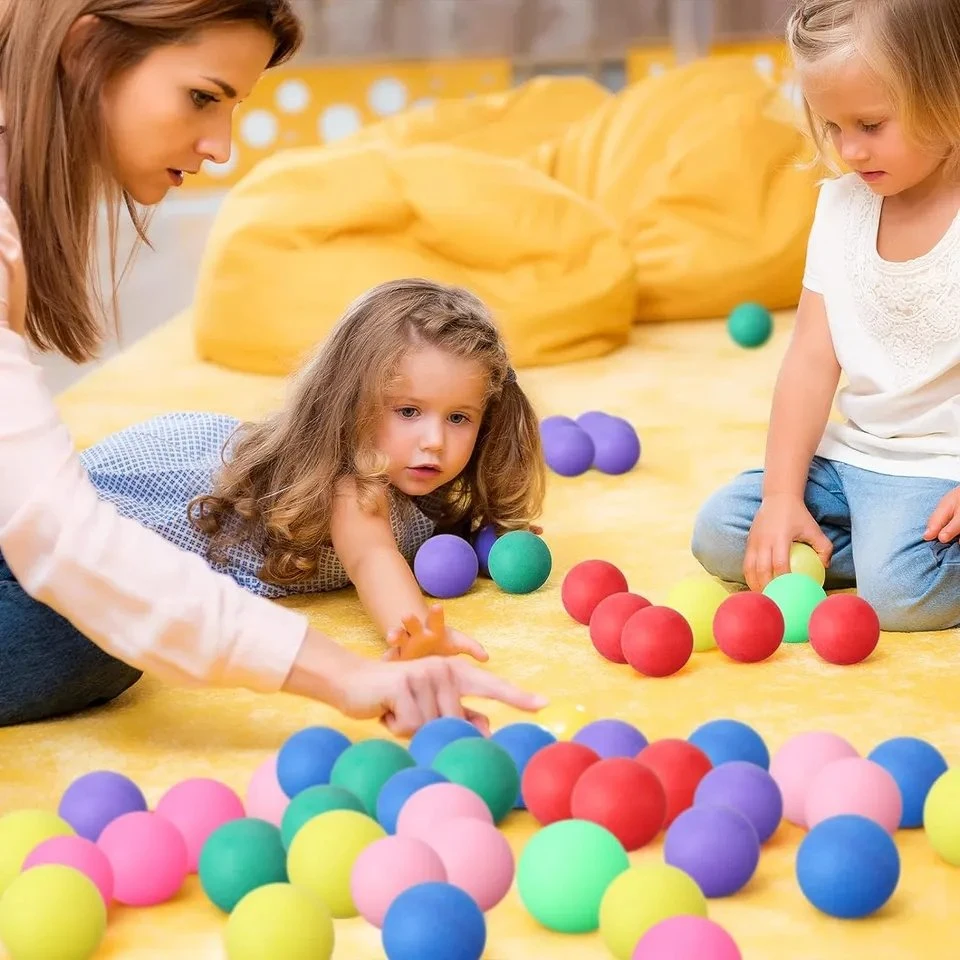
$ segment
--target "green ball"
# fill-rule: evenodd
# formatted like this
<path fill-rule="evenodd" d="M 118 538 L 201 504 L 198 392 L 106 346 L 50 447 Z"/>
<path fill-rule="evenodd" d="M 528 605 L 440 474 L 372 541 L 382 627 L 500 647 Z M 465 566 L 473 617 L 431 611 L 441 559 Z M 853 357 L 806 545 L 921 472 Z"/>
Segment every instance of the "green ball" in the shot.
<path fill-rule="evenodd" d="M 739 305 L 732 310 L 728 317 L 727 324 L 728 331 L 733 340 L 741 346 L 751 348 L 760 346 L 767 342 L 773 332 L 773 320 L 770 312 L 760 304 L 748 302 Z"/>
<path fill-rule="evenodd" d="M 215 830 L 203 844 L 198 863 L 198 874 L 201 885 L 208 898 L 223 911 L 229 913 L 251 891 L 271 883 L 287 883 L 286 853 L 279 828 L 264 820 L 253 818 L 241 818 L 224 824 Z"/>
<path fill-rule="evenodd" d="M 548 546 L 542 538 L 528 531 L 517 530 L 506 533 L 496 540 L 489 552 L 487 566 L 491 577 L 498 586 L 507 593 L 522 594 L 533 592 L 543 585 L 549 577 L 552 567 L 552 559 Z"/>
<path fill-rule="evenodd" d="M 363 812 L 375 819 L 377 799 L 384 784 L 398 771 L 417 765 L 408 750 L 394 742 L 383 739 L 371 739 L 354 744 L 340 754 L 331 771 L 330 785 L 343 788 L 351 793 L 360 800 Z"/>
<path fill-rule="evenodd" d="M 431 766 L 450 781 L 468 788 L 481 797 L 489 808 L 495 824 L 501 822 L 513 807 L 519 793 L 520 779 L 516 764 L 510 754 L 496 742 L 488 739 L 470 737 L 451 742 L 437 754 Z"/>
<path fill-rule="evenodd" d="M 317 785 L 303 790 L 292 799 L 284 812 L 281 824 L 281 838 L 285 848 L 289 849 L 295 835 L 306 823 L 314 817 L 332 810 L 353 810 L 360 813 L 366 813 L 363 802 L 349 791 L 341 787 L 326 785 Z"/>
<path fill-rule="evenodd" d="M 785 623 L 784 642 L 791 643 L 803 643 L 809 640 L 809 621 L 814 610 L 826 597 L 826 593 L 818 583 L 806 574 L 798 573 L 790 573 L 774 577 L 761 592 L 775 602 L 783 615 Z"/>
<path fill-rule="evenodd" d="M 584 820 L 570 819 L 553 823 L 535 833 L 522 851 L 518 864 L 516 877 L 519 896 L 530 915 L 545 928 L 562 933 L 586 933 L 598 930 L 601 901 L 612 881 L 631 866 L 622 843 L 604 827 Z"/>

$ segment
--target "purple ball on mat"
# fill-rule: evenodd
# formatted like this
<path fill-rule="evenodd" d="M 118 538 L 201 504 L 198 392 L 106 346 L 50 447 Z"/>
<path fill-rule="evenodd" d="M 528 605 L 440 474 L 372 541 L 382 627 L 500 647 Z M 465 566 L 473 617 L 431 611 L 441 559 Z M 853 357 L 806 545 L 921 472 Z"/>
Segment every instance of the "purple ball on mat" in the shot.
<path fill-rule="evenodd" d="M 689 808 L 679 815 L 667 830 L 663 850 L 665 862 L 685 872 L 694 879 L 706 897 L 711 898 L 730 896 L 741 890 L 751 879 L 758 865 L 760 854 L 760 841 L 752 824 L 744 815 L 729 807 L 704 805 Z"/>
<path fill-rule="evenodd" d="M 648 743 L 647 738 L 631 724 L 617 719 L 600 719 L 584 726 L 572 737 L 573 741 L 592 749 L 603 759 L 618 757 L 635 757 Z"/>
<path fill-rule="evenodd" d="M 755 764 L 747 761 L 732 761 L 720 765 L 711 770 L 699 783 L 694 796 L 694 806 L 725 806 L 736 810 L 750 821 L 757 833 L 759 841 L 762 845 L 773 835 L 780 823 L 783 812 L 783 800 L 779 786 L 767 771 Z"/>
<path fill-rule="evenodd" d="M 631 424 L 622 418 L 600 413 L 591 412 L 578 418 L 578 424 L 590 437 L 594 445 L 595 453 L 592 465 L 603 473 L 617 475 L 625 473 L 632 469 L 639 460 L 641 449 L 639 437 Z"/>
<path fill-rule="evenodd" d="M 414 573 L 423 590 L 428 594 L 440 600 L 461 596 L 469 590 L 477 578 L 479 567 L 478 556 L 471 544 L 463 538 L 448 534 L 442 534 L 430 538 L 419 548 L 414 560 Z"/>
<path fill-rule="evenodd" d="M 58 810 L 59 816 L 73 827 L 78 835 L 96 843 L 104 828 L 114 820 L 127 813 L 144 811 L 148 809 L 146 800 L 140 788 L 130 779 L 118 773 L 110 771 L 93 771 L 74 780 L 62 795 Z"/>
<path fill-rule="evenodd" d="M 548 466 L 556 473 L 562 476 L 573 477 L 584 473 L 591 467 L 595 454 L 594 443 L 588 434 L 576 424 L 556 426 L 546 431 L 542 436 L 544 458 Z"/>
<path fill-rule="evenodd" d="M 488 558 L 491 548 L 498 538 L 495 529 L 493 525 L 486 525 L 479 530 L 474 536 L 473 541 L 473 546 L 478 558 L 479 570 L 485 575 L 489 574 L 488 567 Z"/>
<path fill-rule="evenodd" d="M 540 423 L 541 434 L 549 431 L 557 427 L 564 427 L 577 426 L 576 420 L 563 415 L 553 415 L 543 419 Z"/>

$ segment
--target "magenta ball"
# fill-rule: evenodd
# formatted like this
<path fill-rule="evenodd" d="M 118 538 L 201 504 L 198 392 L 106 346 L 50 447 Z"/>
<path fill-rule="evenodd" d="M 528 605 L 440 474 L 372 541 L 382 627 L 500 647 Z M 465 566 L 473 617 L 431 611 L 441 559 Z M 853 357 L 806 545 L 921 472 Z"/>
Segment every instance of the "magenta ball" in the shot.
<path fill-rule="evenodd" d="M 694 806 L 727 806 L 739 811 L 753 824 L 761 844 L 765 843 L 774 833 L 781 822 L 783 810 L 782 796 L 776 782 L 768 772 L 754 763 L 746 761 L 731 761 L 720 765 L 709 771 L 698 785 L 694 797 Z"/>
<path fill-rule="evenodd" d="M 593 442 L 595 453 L 592 465 L 601 472 L 613 475 L 624 474 L 631 470 L 639 460 L 641 451 L 640 440 L 633 426 L 623 418 L 595 412 L 578 417 L 578 424 L 590 437 Z"/>
<path fill-rule="evenodd" d="M 112 821 L 125 814 L 147 809 L 147 802 L 140 788 L 129 778 L 116 772 L 104 770 L 92 772 L 79 777 L 70 784 L 62 796 L 58 810 L 59 816 L 72 826 L 77 835 L 96 841 L 105 827 Z"/>
<path fill-rule="evenodd" d="M 573 742 L 579 743 L 592 749 L 603 759 L 618 757 L 626 757 L 633 758 L 648 745 L 648 740 L 637 728 L 625 721 L 610 718 L 594 721 L 581 728 L 572 738 Z"/>
<path fill-rule="evenodd" d="M 481 797 L 466 787 L 453 783 L 430 784 L 415 793 L 403 804 L 397 819 L 397 835 L 412 837 L 428 841 L 432 831 L 443 821 L 460 817 L 471 817 L 493 824 L 493 818 L 489 807 Z"/>
<path fill-rule="evenodd" d="M 585 473 L 592 465 L 595 454 L 594 443 L 590 436 L 577 424 L 571 425 L 560 425 L 542 433 L 542 445 L 545 462 L 555 474 L 567 477 L 574 477 Z"/>
<path fill-rule="evenodd" d="M 418 550 L 414 560 L 414 573 L 422 589 L 431 596 L 440 599 L 459 597 L 468 592 L 476 580 L 479 570 L 479 558 L 474 548 L 466 539 L 450 534 L 440 534 L 427 539 Z"/>
<path fill-rule="evenodd" d="M 783 800 L 783 817 L 799 827 L 806 827 L 805 812 L 806 796 L 813 779 L 820 770 L 833 760 L 858 756 L 857 750 L 842 737 L 828 732 L 815 731 L 798 734 L 786 741 L 772 757 L 770 765 L 770 773 L 780 789 Z"/>
<path fill-rule="evenodd" d="M 631 960 L 742 960 L 742 954 L 731 936 L 715 922 L 704 917 L 689 915 L 678 915 L 666 919 L 649 928 L 636 945 Z"/>
<path fill-rule="evenodd" d="M 31 852 L 24 862 L 22 870 L 44 865 L 61 865 L 73 868 L 87 876 L 97 887 L 107 907 L 111 904 L 113 897 L 114 881 L 113 870 L 107 856 L 94 842 L 80 836 L 56 836 L 41 843 Z"/>
<path fill-rule="evenodd" d="M 275 752 L 265 759 L 255 771 L 250 780 L 246 791 L 244 804 L 246 817 L 261 819 L 279 827 L 290 800 L 279 784 L 277 776 L 277 756 Z"/>
<path fill-rule="evenodd" d="M 811 782 L 806 796 L 805 817 L 807 827 L 811 829 L 822 821 L 845 814 L 855 814 L 876 822 L 892 835 L 899 827 L 903 810 L 902 796 L 898 783 L 886 769 L 873 761 L 858 757 L 847 757 L 832 762 L 822 767 Z"/>

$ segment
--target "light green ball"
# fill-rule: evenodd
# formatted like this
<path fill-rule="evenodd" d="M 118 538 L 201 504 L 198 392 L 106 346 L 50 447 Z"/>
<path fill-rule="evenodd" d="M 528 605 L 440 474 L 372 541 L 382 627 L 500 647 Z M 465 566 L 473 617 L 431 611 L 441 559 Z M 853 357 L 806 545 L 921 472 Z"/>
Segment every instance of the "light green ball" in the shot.
<path fill-rule="evenodd" d="M 385 783 L 400 770 L 415 766 L 416 762 L 408 750 L 393 741 L 378 738 L 358 742 L 347 748 L 337 759 L 331 771 L 330 785 L 342 788 L 355 795 L 363 805 L 363 812 L 375 819 L 378 796 Z"/>
<path fill-rule="evenodd" d="M 284 847 L 288 850 L 296 834 L 307 822 L 315 817 L 332 810 L 346 809 L 366 813 L 363 802 L 351 792 L 341 787 L 326 785 L 317 785 L 303 790 L 291 800 L 283 814 L 281 825 L 281 837 Z"/>
<path fill-rule="evenodd" d="M 261 887 L 248 894 L 239 902 L 227 921 L 225 933 L 225 943 L 228 960 L 262 960 L 276 957 L 285 960 L 331 960 L 335 939 L 334 923 L 329 909 L 320 897 L 305 887 L 276 883 Z"/>
<path fill-rule="evenodd" d="M 487 565 L 491 577 L 498 586 L 507 593 L 516 594 L 532 593 L 546 582 L 552 570 L 552 558 L 549 548 L 542 538 L 528 531 L 517 530 L 506 533 L 496 540 L 490 550 Z"/>
<path fill-rule="evenodd" d="M 513 808 L 520 789 L 520 778 L 516 764 L 512 757 L 502 746 L 490 739 L 469 737 L 451 742 L 438 753 L 431 766 L 450 781 L 470 789 L 484 800 L 490 811 L 495 823 L 500 823 Z"/>
<path fill-rule="evenodd" d="M 789 573 L 773 578 L 763 590 L 763 593 L 775 602 L 783 615 L 785 623 L 784 643 L 803 643 L 809 641 L 809 621 L 814 610 L 826 597 L 826 593 L 818 583 L 805 574 L 799 573 Z"/>
<path fill-rule="evenodd" d="M 768 341 L 773 331 L 773 321 L 770 311 L 758 303 L 747 302 L 739 305 L 730 312 L 727 322 L 727 329 L 732 339 L 741 346 L 749 348 L 759 347 Z"/>

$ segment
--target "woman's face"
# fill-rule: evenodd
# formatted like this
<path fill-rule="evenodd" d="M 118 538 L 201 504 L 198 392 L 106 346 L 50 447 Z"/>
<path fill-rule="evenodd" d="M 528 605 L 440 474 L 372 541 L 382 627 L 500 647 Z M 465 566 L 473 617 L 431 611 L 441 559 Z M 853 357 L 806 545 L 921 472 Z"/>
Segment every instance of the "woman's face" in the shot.
<path fill-rule="evenodd" d="M 103 109 L 110 153 L 118 182 L 139 204 L 150 205 L 160 202 L 171 187 L 180 187 L 186 174 L 196 174 L 204 160 L 221 163 L 230 157 L 233 114 L 238 103 L 248 96 L 268 64 L 274 50 L 274 40 L 266 30 L 252 23 L 226 23 L 200 30 L 190 41 L 156 48 L 141 62 L 112 79 L 103 90 Z"/>

